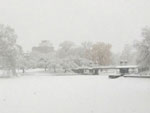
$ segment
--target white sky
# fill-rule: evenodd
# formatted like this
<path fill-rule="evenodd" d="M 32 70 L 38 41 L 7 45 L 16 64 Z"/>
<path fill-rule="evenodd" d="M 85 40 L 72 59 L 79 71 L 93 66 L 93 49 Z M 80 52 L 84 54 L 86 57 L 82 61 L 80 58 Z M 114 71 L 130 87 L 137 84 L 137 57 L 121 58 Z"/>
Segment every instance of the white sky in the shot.
<path fill-rule="evenodd" d="M 57 46 L 61 41 L 69 40 L 73 41 L 78 44 L 83 41 L 90 41 L 94 42 L 101 41 L 112 44 L 113 46 L 112 50 L 118 53 L 122 49 L 124 44 L 129 43 L 133 43 L 134 39 L 138 39 L 141 37 L 140 33 L 142 28 L 146 26 L 150 26 L 150 0 L 0 0 L 0 23 L 2 24 L 9 25 L 15 29 L 18 36 L 18 43 L 23 46 L 24 50 L 30 50 L 32 46 L 36 46 L 42 40 L 50 40 L 53 44 Z"/>

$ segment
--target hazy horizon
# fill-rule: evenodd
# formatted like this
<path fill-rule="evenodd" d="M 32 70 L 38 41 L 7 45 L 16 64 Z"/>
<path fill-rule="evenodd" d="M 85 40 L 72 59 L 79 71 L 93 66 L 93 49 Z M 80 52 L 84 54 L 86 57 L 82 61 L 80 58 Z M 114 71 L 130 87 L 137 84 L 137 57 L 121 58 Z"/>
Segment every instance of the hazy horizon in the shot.
<path fill-rule="evenodd" d="M 0 6 L 0 13 L 1 15 L 0 20 L 0 24 L 8 25 L 15 29 L 16 33 L 18 36 L 18 43 L 23 47 L 25 51 L 30 50 L 32 46 L 37 46 L 41 40 L 49 40 L 56 47 L 62 42 L 67 40 L 72 41 L 78 44 L 84 41 L 98 42 L 98 41 L 112 44 L 112 50 L 115 52 L 120 52 L 125 44 L 132 44 L 134 40 L 141 39 L 141 29 L 146 26 L 150 26 L 150 18 L 149 7 L 150 1 L 146 0 L 75 0 L 54 0 L 56 1 L 50 0 L 3 0 Z"/>

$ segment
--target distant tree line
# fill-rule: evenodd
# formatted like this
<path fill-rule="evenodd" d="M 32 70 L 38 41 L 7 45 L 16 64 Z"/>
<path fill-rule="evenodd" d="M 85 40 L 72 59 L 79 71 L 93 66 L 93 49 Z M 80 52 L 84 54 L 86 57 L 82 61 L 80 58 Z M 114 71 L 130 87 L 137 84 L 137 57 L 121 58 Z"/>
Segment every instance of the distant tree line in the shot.
<path fill-rule="evenodd" d="M 52 70 L 56 73 L 57 69 L 61 69 L 65 72 L 69 71 L 73 68 L 84 66 L 105 65 L 109 65 L 111 62 L 111 45 L 109 44 L 102 43 L 100 42 L 93 44 L 90 42 L 83 42 L 80 46 L 76 46 L 73 42 L 69 41 L 65 41 L 63 42 L 59 45 L 59 49 L 55 50 L 54 49 L 53 45 L 47 40 L 42 40 L 38 47 L 33 47 L 31 53 L 29 53 L 30 58 L 33 64 L 34 64 L 35 68 L 42 68 L 46 71 L 48 70 L 46 69 Z"/>
<path fill-rule="evenodd" d="M 70 71 L 73 68 L 85 66 L 96 66 L 103 65 L 101 66 L 112 65 L 118 65 L 121 59 L 122 60 L 126 60 L 131 64 L 137 64 L 144 68 L 148 68 L 149 70 L 150 64 L 150 28 L 146 27 L 142 31 L 143 40 L 136 42 L 136 44 L 130 45 L 125 45 L 124 49 L 123 49 L 122 53 L 118 53 L 116 54 L 111 51 L 111 46 L 113 45 L 102 42 L 93 43 L 91 42 L 82 42 L 81 45 L 77 46 L 74 42 L 70 41 L 65 41 L 60 44 L 58 49 L 56 50 L 53 45 L 49 40 L 44 40 L 40 42 L 38 46 L 33 46 L 31 52 L 25 54 L 21 46 L 16 43 L 17 39 L 17 36 L 14 29 L 8 26 L 7 26 L 0 24 L 0 68 L 4 70 L 6 70 L 6 74 L 17 75 L 16 70 L 17 69 L 21 69 L 23 73 L 24 73 L 26 69 L 41 68 L 42 68 L 46 71 L 50 71 L 57 72 L 58 70 L 62 70 L 64 72 Z"/>
<path fill-rule="evenodd" d="M 63 42 L 59 45 L 59 49 L 55 50 L 55 49 L 52 44 L 49 40 L 44 40 L 36 47 L 34 46 L 31 51 L 32 52 L 26 53 L 24 53 L 24 52 L 21 46 L 20 46 L 16 43 L 17 39 L 17 36 L 14 29 L 9 26 L 7 26 L 0 24 L 0 65 L 1 69 L 6 70 L 7 74 L 16 75 L 17 75 L 16 70 L 17 69 L 21 69 L 23 73 L 24 73 L 26 69 L 35 68 L 42 68 L 46 71 L 48 70 L 52 70 L 56 73 L 57 69 L 61 69 L 65 72 L 70 71 L 72 68 L 84 66 L 103 65 L 107 65 L 111 64 L 111 54 L 112 54 L 111 50 L 111 46 L 110 44 L 106 44 L 102 42 L 93 43 L 89 42 L 83 42 L 80 46 L 76 46 L 73 42 L 69 41 L 65 41 Z"/>

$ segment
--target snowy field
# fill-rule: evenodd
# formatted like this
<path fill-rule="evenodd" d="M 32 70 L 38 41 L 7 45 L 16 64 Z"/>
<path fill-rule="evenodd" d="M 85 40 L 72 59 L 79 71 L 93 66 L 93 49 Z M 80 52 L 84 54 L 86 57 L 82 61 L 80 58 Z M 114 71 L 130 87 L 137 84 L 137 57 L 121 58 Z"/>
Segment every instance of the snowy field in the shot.
<path fill-rule="evenodd" d="M 45 76 L 39 76 L 37 72 L 34 76 L 24 76 L 13 78 L 0 78 L 0 113 L 150 113 L 150 79 L 130 78 L 126 78 L 110 79 L 106 76 L 87 76 L 83 75 L 65 76 L 50 76 L 49 74 L 45 74 Z"/>

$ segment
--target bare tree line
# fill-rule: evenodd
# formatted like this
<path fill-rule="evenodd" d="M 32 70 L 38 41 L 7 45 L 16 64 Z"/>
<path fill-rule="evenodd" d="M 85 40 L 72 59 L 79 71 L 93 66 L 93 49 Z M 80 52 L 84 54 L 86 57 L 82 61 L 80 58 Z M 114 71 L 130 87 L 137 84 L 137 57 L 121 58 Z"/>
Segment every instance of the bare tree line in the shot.
<path fill-rule="evenodd" d="M 16 70 L 17 69 L 21 69 L 23 73 L 24 73 L 26 69 L 38 68 L 42 68 L 46 71 L 50 71 L 57 72 L 58 70 L 62 70 L 64 72 L 70 71 L 73 68 L 84 66 L 88 66 L 109 65 L 117 65 L 120 61 L 121 60 L 126 60 L 131 64 L 136 64 L 136 63 L 142 67 L 147 68 L 149 68 L 150 62 L 150 53 L 149 55 L 150 49 L 150 29 L 147 27 L 142 30 L 142 34 L 143 40 L 136 43 L 137 44 L 130 45 L 126 45 L 121 53 L 114 54 L 111 50 L 112 45 L 102 42 L 93 43 L 91 42 L 82 42 L 81 45 L 77 46 L 74 42 L 70 41 L 65 41 L 60 44 L 58 49 L 56 50 L 53 45 L 49 40 L 45 40 L 41 41 L 37 47 L 33 46 L 31 52 L 27 53 L 24 53 L 22 47 L 16 43 L 17 37 L 15 30 L 8 26 L 7 26 L 0 24 L 0 63 L 1 69 L 9 71 L 13 74 L 11 75 L 17 75 Z"/>

